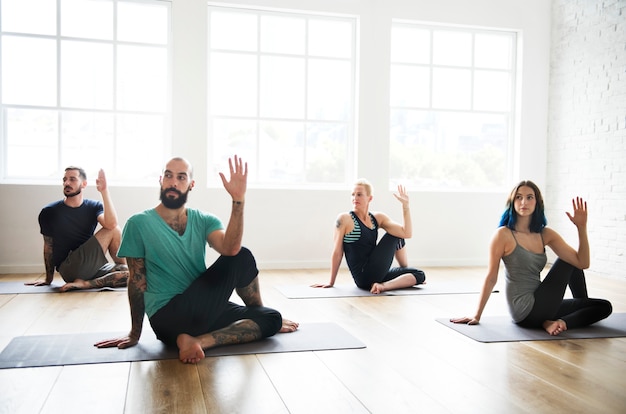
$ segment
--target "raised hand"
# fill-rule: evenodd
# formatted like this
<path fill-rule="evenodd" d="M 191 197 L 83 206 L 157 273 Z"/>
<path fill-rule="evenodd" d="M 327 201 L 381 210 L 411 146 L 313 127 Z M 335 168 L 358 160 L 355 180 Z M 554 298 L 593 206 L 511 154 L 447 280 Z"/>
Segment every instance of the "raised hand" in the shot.
<path fill-rule="evenodd" d="M 231 196 L 234 201 L 243 201 L 244 199 L 247 186 L 247 179 L 248 169 L 247 162 L 244 163 L 241 158 L 238 158 L 236 154 L 232 159 L 230 157 L 229 160 L 230 180 L 227 180 L 225 176 L 222 172 L 219 173 L 224 187 Z"/>
<path fill-rule="evenodd" d="M 107 188 L 107 183 L 105 173 L 103 169 L 99 169 L 98 176 L 96 180 L 96 187 L 99 192 L 105 191 Z"/>
<path fill-rule="evenodd" d="M 566 212 L 567 215 L 574 225 L 576 225 L 578 228 L 585 227 L 587 223 L 587 203 L 581 197 L 577 197 L 574 199 L 572 199 L 573 210 L 573 214 Z"/>
<path fill-rule="evenodd" d="M 403 207 L 408 205 L 409 203 L 409 197 L 404 186 L 400 185 L 398 185 L 398 192 L 393 194 L 395 198 L 401 202 L 403 206 Z"/>

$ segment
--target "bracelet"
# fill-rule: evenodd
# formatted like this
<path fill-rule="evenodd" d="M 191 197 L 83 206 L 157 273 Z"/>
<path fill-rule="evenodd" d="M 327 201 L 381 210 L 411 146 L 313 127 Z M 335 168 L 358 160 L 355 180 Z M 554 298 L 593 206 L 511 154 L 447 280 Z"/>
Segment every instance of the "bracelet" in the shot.
<path fill-rule="evenodd" d="M 243 203 L 243 201 L 239 201 L 233 200 L 233 204 L 238 205 L 244 204 Z"/>

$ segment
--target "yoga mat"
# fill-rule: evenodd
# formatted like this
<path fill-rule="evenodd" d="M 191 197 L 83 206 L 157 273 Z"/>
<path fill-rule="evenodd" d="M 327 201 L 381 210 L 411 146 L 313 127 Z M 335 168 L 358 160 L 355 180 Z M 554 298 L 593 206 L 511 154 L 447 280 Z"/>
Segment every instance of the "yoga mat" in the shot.
<path fill-rule="evenodd" d="M 514 323 L 509 316 L 489 316 L 483 317 L 478 325 L 456 324 L 450 322 L 448 318 L 438 318 L 436 321 L 474 340 L 487 343 L 498 342 L 527 341 L 603 338 L 626 337 L 626 313 L 616 313 L 611 315 L 606 319 L 586 327 L 568 330 L 556 336 L 550 335 L 542 329 L 530 329 L 521 327 Z"/>
<path fill-rule="evenodd" d="M 360 289 L 355 284 L 343 285 L 336 285 L 331 288 L 315 288 L 305 285 L 280 285 L 275 287 L 286 297 L 292 299 L 317 298 L 361 297 L 374 296 L 394 296 L 417 295 L 459 294 L 480 293 L 481 283 L 473 283 L 428 281 L 428 283 L 407 288 L 384 292 L 379 294 L 373 294 L 368 291 Z"/>
<path fill-rule="evenodd" d="M 62 285 L 53 284 L 49 285 L 39 286 L 25 285 L 24 282 L 0 282 L 0 294 L 25 294 L 48 293 L 60 293 L 59 289 Z M 126 291 L 125 287 L 120 288 L 104 287 L 102 288 L 96 288 L 77 290 L 73 290 L 63 293 L 76 292 L 88 292 L 111 291 Z"/>
<path fill-rule="evenodd" d="M 178 359 L 178 349 L 169 348 L 157 339 L 152 331 L 149 329 L 143 333 L 138 345 L 122 350 L 115 348 L 97 348 L 93 344 L 99 341 L 124 335 L 119 333 L 91 333 L 56 335 L 45 335 L 23 336 L 14 338 L 0 354 L 0 369 L 9 368 L 36 367 L 104 363 L 173 359 Z M 333 323 L 302 323 L 297 331 L 289 333 L 280 333 L 260 341 L 214 348 L 206 351 L 206 356 L 219 356 L 253 354 L 332 350 L 365 348 L 365 345 L 338 325 Z"/>

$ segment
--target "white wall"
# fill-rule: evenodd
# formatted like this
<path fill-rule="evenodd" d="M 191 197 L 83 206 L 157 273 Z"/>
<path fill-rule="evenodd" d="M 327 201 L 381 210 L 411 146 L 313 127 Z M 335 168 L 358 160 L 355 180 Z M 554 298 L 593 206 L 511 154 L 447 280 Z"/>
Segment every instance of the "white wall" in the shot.
<path fill-rule="evenodd" d="M 588 200 L 589 214 L 588 229 L 591 247 L 591 270 L 624 279 L 626 264 L 626 1 L 554 0 L 553 5 L 551 76 L 550 87 L 550 119 L 546 199 L 549 224 L 555 227 L 576 249 L 577 233 L 564 212 L 571 211 L 571 199 L 579 195 Z"/>
<path fill-rule="evenodd" d="M 550 3 L 544 0 L 308 0 L 247 0 L 227 3 L 342 13 L 359 16 L 361 28 L 359 111 L 358 176 L 368 177 L 376 188 L 372 210 L 383 210 L 399 221 L 401 213 L 398 203 L 386 189 L 387 171 L 389 32 L 392 18 L 520 30 L 522 41 L 521 79 L 522 83 L 518 145 L 517 175 L 545 184 L 550 21 Z M 328 268 L 333 226 L 337 212 L 350 210 L 350 187 L 341 192 L 303 188 L 299 190 L 248 190 L 244 242 L 256 255 L 260 268 Z M 210 211 L 225 219 L 229 216 L 230 200 L 224 191 L 205 188 L 206 85 L 205 0 L 173 0 L 173 136 L 172 153 L 189 158 L 195 164 L 196 186 L 190 197 L 190 206 Z M 482 265 L 486 263 L 488 241 L 498 222 L 508 191 L 496 193 L 434 193 L 412 192 L 409 188 L 414 225 L 414 238 L 407 243 L 411 265 L 417 266 Z M 42 241 L 37 222 L 37 216 L 42 206 L 62 196 L 60 183 L 56 186 L 0 185 L 0 273 L 42 271 Z M 152 188 L 112 188 L 111 192 L 122 224 L 134 212 L 155 206 L 158 200 L 158 176 Z M 97 199 L 98 195 L 92 185 L 86 194 Z"/>

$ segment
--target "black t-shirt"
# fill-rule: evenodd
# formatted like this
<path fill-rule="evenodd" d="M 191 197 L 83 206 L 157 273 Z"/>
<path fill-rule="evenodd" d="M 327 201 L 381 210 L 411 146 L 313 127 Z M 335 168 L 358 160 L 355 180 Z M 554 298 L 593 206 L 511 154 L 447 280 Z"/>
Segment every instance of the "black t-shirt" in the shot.
<path fill-rule="evenodd" d="M 70 251 L 74 250 L 87 241 L 93 234 L 98 223 L 97 219 L 99 215 L 104 214 L 104 207 L 100 201 L 84 199 L 81 206 L 75 208 L 67 206 L 62 200 L 51 203 L 44 207 L 39 215 L 40 230 L 42 235 L 52 237 L 53 241 L 53 261 L 56 268 L 63 262 L 68 255 Z"/>

